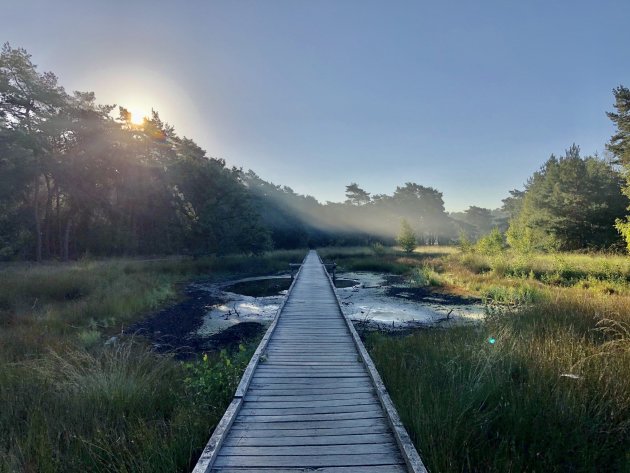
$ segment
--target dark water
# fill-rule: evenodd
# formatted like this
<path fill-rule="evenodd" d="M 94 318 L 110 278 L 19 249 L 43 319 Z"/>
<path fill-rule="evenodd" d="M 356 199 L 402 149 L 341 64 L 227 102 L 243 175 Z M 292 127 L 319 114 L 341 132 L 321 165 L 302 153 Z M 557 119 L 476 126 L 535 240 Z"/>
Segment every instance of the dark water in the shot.
<path fill-rule="evenodd" d="M 259 279 L 251 281 L 243 281 L 224 287 L 225 291 L 252 297 L 266 297 L 278 295 L 281 291 L 288 290 L 291 284 L 291 278 L 288 277 L 284 278 L 273 278 Z"/>
<path fill-rule="evenodd" d="M 337 278 L 335 282 L 335 287 L 338 288 L 345 288 L 352 287 L 360 283 L 356 280 L 350 279 Z"/>
<path fill-rule="evenodd" d="M 283 291 L 288 290 L 292 281 L 290 277 L 284 278 L 268 278 L 249 281 L 243 281 L 225 287 L 224 289 L 229 292 L 252 297 L 266 297 L 278 295 Z M 344 288 L 351 287 L 357 284 L 357 280 L 338 278 L 335 282 L 336 288 Z"/>

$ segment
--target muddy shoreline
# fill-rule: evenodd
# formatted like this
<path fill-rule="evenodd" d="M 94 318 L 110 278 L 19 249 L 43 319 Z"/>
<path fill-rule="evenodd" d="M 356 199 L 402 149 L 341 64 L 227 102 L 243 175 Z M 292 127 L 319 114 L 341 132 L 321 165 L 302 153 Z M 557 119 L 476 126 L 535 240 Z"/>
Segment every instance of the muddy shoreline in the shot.
<path fill-rule="evenodd" d="M 292 281 L 288 275 L 281 275 L 254 277 L 214 282 L 195 281 L 185 286 L 182 300 L 160 310 L 128 328 L 126 334 L 136 334 L 144 337 L 152 343 L 156 352 L 173 353 L 180 358 L 189 358 L 205 352 L 231 348 L 260 338 L 275 315 Z M 410 333 L 416 330 L 450 326 L 478 321 L 483 311 L 480 300 L 447 293 L 439 288 L 410 286 L 405 279 L 399 276 L 365 272 L 339 274 L 338 280 L 338 292 L 343 310 L 360 332 L 375 331 L 395 332 L 400 335 Z"/>
<path fill-rule="evenodd" d="M 202 289 L 198 283 L 188 283 L 183 292 L 183 297 L 181 301 L 160 310 L 131 326 L 126 330 L 127 334 L 139 335 L 150 341 L 156 351 L 162 353 L 174 353 L 177 358 L 186 359 L 208 351 L 217 351 L 225 348 L 229 349 L 261 337 L 266 329 L 266 325 L 255 322 L 242 322 L 213 335 L 201 336 L 197 334 L 204 322 L 204 318 L 209 310 L 213 307 L 225 301 L 211 293 Z"/>

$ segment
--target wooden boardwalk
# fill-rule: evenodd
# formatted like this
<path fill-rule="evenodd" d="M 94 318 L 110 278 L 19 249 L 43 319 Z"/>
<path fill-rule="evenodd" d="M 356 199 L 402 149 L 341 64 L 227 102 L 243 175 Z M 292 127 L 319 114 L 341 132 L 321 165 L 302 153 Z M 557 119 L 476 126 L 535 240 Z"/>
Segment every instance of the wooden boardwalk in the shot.
<path fill-rule="evenodd" d="M 349 320 L 343 315 L 333 286 L 316 252 L 311 251 L 305 259 L 284 303 L 247 368 L 235 397 L 210 440 L 193 473 L 242 473 L 319 471 L 328 473 L 355 472 L 376 473 L 427 472 L 402 425 L 376 370 Z"/>

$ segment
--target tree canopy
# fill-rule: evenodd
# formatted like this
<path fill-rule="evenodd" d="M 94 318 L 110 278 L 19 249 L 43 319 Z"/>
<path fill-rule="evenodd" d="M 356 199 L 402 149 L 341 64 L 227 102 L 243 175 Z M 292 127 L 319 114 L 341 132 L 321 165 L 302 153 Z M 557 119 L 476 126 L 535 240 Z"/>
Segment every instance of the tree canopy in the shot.
<path fill-rule="evenodd" d="M 614 226 L 626 237 L 630 248 L 630 221 L 624 217 L 630 194 L 630 91 L 622 86 L 615 89 L 615 111 L 608 114 L 617 128 L 607 148 L 615 158 L 614 164 L 594 157 L 581 158 L 578 146 L 572 145 L 561 158 L 551 157 L 528 181 L 523 190 L 512 190 L 500 210 L 471 206 L 465 212 L 447 214 L 441 191 L 411 181 L 395 188 L 391 194 L 372 194 L 353 181 L 345 187 L 346 202 L 319 203 L 315 198 L 263 180 L 254 172 L 227 166 L 224 160 L 211 157 L 192 139 L 181 136 L 154 111 L 138 125 L 124 106 L 97 104 L 94 92 L 66 92 L 53 73 L 39 71 L 26 50 L 5 44 L 0 52 L 0 259 L 68 259 L 86 254 L 103 255 L 260 253 L 270 248 L 293 248 L 333 244 L 395 243 L 400 222 L 418 244 L 453 243 L 461 232 L 477 240 L 495 228 L 503 232 L 510 221 L 507 242 L 522 249 L 610 247 L 620 241 Z"/>
<path fill-rule="evenodd" d="M 612 164 L 596 157 L 580 157 L 580 148 L 573 144 L 560 159 L 552 155 L 541 168 L 528 181 L 522 194 L 514 193 L 508 202 L 516 213 L 511 222 L 510 231 L 512 235 L 525 234 L 526 229 L 537 247 L 569 250 L 583 248 L 606 248 L 618 242 L 618 236 L 614 230 L 615 219 L 622 215 L 628 201 L 621 192 L 622 178 Z"/>
<path fill-rule="evenodd" d="M 94 94 L 87 92 L 66 93 L 52 73 L 39 73 L 26 50 L 5 45 L 0 54 L 0 228 L 1 257 L 64 258 L 89 252 L 95 254 L 148 254 L 181 251 L 200 251 L 223 252 L 234 251 L 257 252 L 269 247 L 269 238 L 252 206 L 239 169 L 228 169 L 223 160 L 211 159 L 192 140 L 179 137 L 171 126 L 163 122 L 156 111 L 140 125 L 132 124 L 129 112 L 121 106 L 117 117 L 112 116 L 114 106 L 96 104 Z"/>
<path fill-rule="evenodd" d="M 611 138 L 610 142 L 607 146 L 608 150 L 612 152 L 616 159 L 618 164 L 622 166 L 625 178 L 625 185 L 622 192 L 630 199 L 630 90 L 622 85 L 613 90 L 615 99 L 615 112 L 608 112 L 607 114 L 616 127 L 616 132 Z M 630 251 L 630 217 L 616 219 L 616 228 L 623 236 L 626 242 L 628 250 Z"/>

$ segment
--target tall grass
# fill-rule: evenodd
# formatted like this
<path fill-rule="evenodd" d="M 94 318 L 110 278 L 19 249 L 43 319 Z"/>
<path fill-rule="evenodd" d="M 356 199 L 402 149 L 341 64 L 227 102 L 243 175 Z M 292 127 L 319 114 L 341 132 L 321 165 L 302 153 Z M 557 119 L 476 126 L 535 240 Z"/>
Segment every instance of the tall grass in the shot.
<path fill-rule="evenodd" d="M 105 340 L 150 311 L 178 296 L 177 285 L 192 278 L 214 280 L 236 275 L 264 274 L 288 269 L 287 263 L 301 261 L 305 251 L 279 251 L 260 257 L 235 256 L 195 259 L 81 261 L 69 264 L 27 265 L 8 265 L 0 269 L 0 472 L 172 472 L 189 470 L 230 400 L 242 371 L 256 342 L 238 352 L 187 363 L 153 353 L 139 340 L 123 338 L 116 343 L 105 345 Z"/>
<path fill-rule="evenodd" d="M 159 356 L 131 341 L 92 352 L 77 350 L 60 353 L 52 352 L 42 359 L 4 367 L 0 372 L 2 387 L 0 393 L 0 468 L 1 472 L 82 472 L 86 471 L 105 472 L 117 471 L 160 472 L 187 471 L 229 402 L 246 362 L 246 356 L 235 357 L 235 362 L 227 365 L 221 360 L 192 362 L 185 365 L 164 356 Z M 193 373 L 213 372 L 213 378 L 205 377 L 205 391 L 199 392 L 189 375 Z"/>
<path fill-rule="evenodd" d="M 367 338 L 370 350 L 404 422 L 431 472 L 590 472 L 599 471 L 630 472 L 630 376 L 630 315 L 628 299 L 610 301 L 568 294 L 551 301 L 547 300 L 514 313 L 493 316 L 484 325 L 418 333 L 404 338 L 394 338 L 374 333 Z"/>
<path fill-rule="evenodd" d="M 599 285 L 603 291 L 606 285 L 610 291 L 627 290 L 630 279 L 630 259 L 624 256 L 612 254 L 583 254 L 561 253 L 521 255 L 507 251 L 493 255 L 485 255 L 478 253 L 457 253 L 450 256 L 448 260 L 451 265 L 451 270 L 456 270 L 456 266 L 460 266 L 476 274 L 483 274 L 492 273 L 498 277 L 525 278 L 536 280 L 548 285 L 568 287 L 577 285 L 587 287 Z"/>
<path fill-rule="evenodd" d="M 336 262 L 341 271 L 365 271 L 395 274 L 406 274 L 410 272 L 410 268 L 416 265 L 422 265 L 425 260 L 451 253 L 443 247 L 420 247 L 413 254 L 405 253 L 399 249 L 388 247 L 344 247 L 340 248 L 333 247 L 319 249 L 318 252 L 325 262 Z"/>
<path fill-rule="evenodd" d="M 434 271 L 445 286 L 477 295 L 495 307 L 479 325 L 418 332 L 405 337 L 374 333 L 368 335 L 367 344 L 408 430 L 432 472 L 630 472 L 630 303 L 630 259 L 614 255 L 532 254 L 526 257 L 501 250 L 495 254 L 457 252 L 424 261 L 402 260 L 408 267 L 408 274 L 428 286 Z"/>

